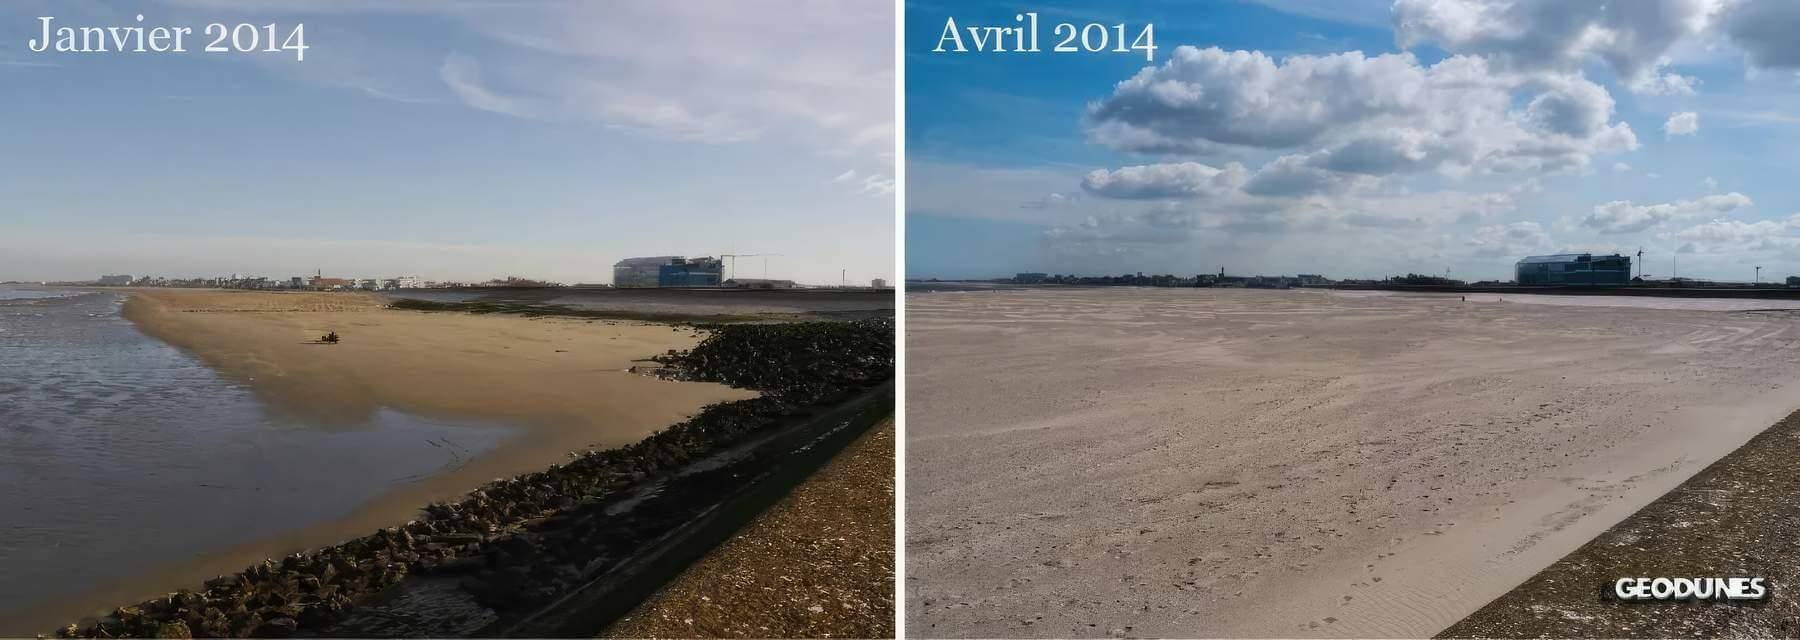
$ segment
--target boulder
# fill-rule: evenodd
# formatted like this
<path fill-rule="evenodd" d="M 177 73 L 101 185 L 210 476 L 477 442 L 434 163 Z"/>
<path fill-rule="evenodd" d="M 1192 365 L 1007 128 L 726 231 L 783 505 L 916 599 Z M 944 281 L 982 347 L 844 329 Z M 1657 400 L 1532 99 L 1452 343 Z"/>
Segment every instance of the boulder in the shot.
<path fill-rule="evenodd" d="M 192 639 L 193 635 L 188 625 L 181 621 L 166 622 L 157 627 L 154 637 L 160 639 Z"/>

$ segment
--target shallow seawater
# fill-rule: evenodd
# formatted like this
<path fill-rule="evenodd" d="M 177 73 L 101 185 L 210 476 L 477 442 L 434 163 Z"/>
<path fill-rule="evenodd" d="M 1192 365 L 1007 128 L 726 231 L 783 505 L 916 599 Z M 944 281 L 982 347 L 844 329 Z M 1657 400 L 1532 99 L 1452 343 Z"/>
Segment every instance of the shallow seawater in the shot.
<path fill-rule="evenodd" d="M 142 334 L 118 313 L 123 295 L 0 287 L 0 520 L 0 616 L 218 549 L 333 520 L 393 488 L 455 467 L 497 446 L 517 431 L 493 425 L 446 422 L 383 409 L 357 429 L 320 429 L 266 409 L 249 388 L 222 377 L 188 354 Z"/>

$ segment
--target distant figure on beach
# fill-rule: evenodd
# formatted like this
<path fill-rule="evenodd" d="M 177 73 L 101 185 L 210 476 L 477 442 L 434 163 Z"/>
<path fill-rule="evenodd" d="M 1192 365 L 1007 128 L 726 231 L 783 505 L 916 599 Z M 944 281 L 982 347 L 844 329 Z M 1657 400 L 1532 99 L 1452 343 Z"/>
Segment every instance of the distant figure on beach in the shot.
<path fill-rule="evenodd" d="M 335 331 L 332 331 L 321 337 L 320 339 L 321 343 L 336 344 L 341 340 Z"/>

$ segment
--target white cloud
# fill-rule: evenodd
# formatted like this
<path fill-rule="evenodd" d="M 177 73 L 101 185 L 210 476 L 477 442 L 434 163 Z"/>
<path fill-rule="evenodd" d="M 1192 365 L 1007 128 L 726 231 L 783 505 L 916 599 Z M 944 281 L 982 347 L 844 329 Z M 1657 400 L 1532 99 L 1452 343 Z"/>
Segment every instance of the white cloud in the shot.
<path fill-rule="evenodd" d="M 1623 162 L 1618 162 L 1613 165 L 1613 171 L 1619 173 L 1623 173 L 1631 171 L 1632 167 L 1628 164 Z"/>
<path fill-rule="evenodd" d="M 1634 93 L 1645 95 L 1668 96 L 1688 96 L 1695 95 L 1700 82 L 1698 78 L 1671 73 L 1666 73 L 1659 75 L 1653 73 L 1627 80 L 1626 87 Z"/>
<path fill-rule="evenodd" d="M 1699 120 L 1696 112 L 1678 112 L 1673 114 L 1667 119 L 1662 128 L 1667 136 L 1694 135 L 1699 129 Z"/>
<path fill-rule="evenodd" d="M 1482 58 L 1457 56 L 1426 68 L 1408 53 L 1369 57 L 1357 52 L 1320 56 L 1293 56 L 1279 62 L 1259 52 L 1183 47 L 1162 65 L 1145 69 L 1117 85 L 1112 95 L 1090 106 L 1087 116 L 1091 140 L 1128 152 L 1194 155 L 1226 149 L 1301 149 L 1310 154 L 1306 167 L 1371 175 L 1426 170 L 1461 176 L 1470 172 L 1571 171 L 1587 166 L 1593 155 L 1635 149 L 1638 143 L 1628 124 L 1611 122 L 1615 104 L 1604 88 L 1578 76 L 1529 76 L 1493 72 Z M 1515 89 L 1532 96 L 1526 110 L 1513 109 Z"/>
<path fill-rule="evenodd" d="M 1606 234 L 1631 233 L 1640 232 L 1673 220 L 1689 219 L 1709 215 L 1725 215 L 1738 209 L 1752 206 L 1753 202 L 1749 197 L 1737 192 L 1710 195 L 1695 199 L 1666 203 L 1639 205 L 1629 200 L 1616 200 L 1599 205 L 1581 222 L 1585 226 Z"/>
<path fill-rule="evenodd" d="M 1020 205 L 1021 208 L 1042 210 L 1047 209 L 1052 209 L 1072 205 L 1080 200 L 1076 195 L 1053 192 L 1041 198 L 1025 202 Z"/>
<path fill-rule="evenodd" d="M 1110 198 L 1129 199 L 1161 199 L 1215 196 L 1237 190 L 1245 184 L 1248 174 L 1242 165 L 1234 162 L 1220 168 L 1194 162 L 1130 166 L 1110 171 L 1102 169 L 1089 172 L 1081 182 L 1081 188 L 1088 193 Z"/>
<path fill-rule="evenodd" d="M 495 94 L 483 86 L 479 64 L 470 57 L 454 53 L 447 56 L 439 72 L 441 80 L 467 105 L 473 108 L 525 118 L 540 117 L 536 107 L 527 101 Z"/>
<path fill-rule="evenodd" d="M 880 197 L 890 196 L 896 191 L 896 179 L 879 175 L 868 175 L 863 178 L 861 189 L 862 194 Z"/>
<path fill-rule="evenodd" d="M 1633 92 L 1657 94 L 1692 94 L 1696 80 L 1663 69 L 1669 64 L 1668 54 L 1681 42 L 1707 33 L 1723 6 L 1721 0 L 1637 0 L 1606 2 L 1555 0 L 1396 0 L 1392 10 L 1397 40 L 1404 49 L 1430 43 L 1455 54 L 1474 54 L 1488 57 L 1505 69 L 1523 71 L 1578 72 L 1588 59 L 1603 60 Z"/>
<path fill-rule="evenodd" d="M 321 84 L 354 88 L 372 96 L 413 100 L 419 61 L 427 60 L 442 89 L 470 108 L 534 120 L 594 125 L 687 142 L 730 143 L 777 136 L 807 144 L 825 154 L 873 158 L 892 164 L 894 59 L 891 45 L 894 12 L 888 3 L 773 0 L 756 4 L 635 1 L 591 2 L 480 0 L 421 2 L 410 0 L 166 0 L 173 8 L 215 19 L 222 16 L 315 15 L 326 21 L 359 14 L 405 14 L 407 20 L 436 19 L 465 30 L 459 52 L 444 53 L 443 41 L 361 36 L 366 27 L 341 19 L 330 32 L 333 47 L 314 46 L 305 64 L 279 66 Z M 354 55 L 333 55 L 352 44 Z"/>
<path fill-rule="evenodd" d="M 1797 227 L 1791 218 L 1787 221 L 1764 220 L 1749 222 L 1734 220 L 1712 220 L 1681 230 L 1675 234 L 1675 238 L 1697 249 L 1718 249 L 1758 244 L 1766 240 L 1776 238 L 1792 233 Z M 1792 243 L 1795 238 L 1782 238 L 1783 242 Z"/>
<path fill-rule="evenodd" d="M 1358 187 L 1372 187 L 1377 179 L 1363 174 L 1335 171 L 1319 165 L 1329 164 L 1329 156 L 1322 162 L 1300 155 L 1287 155 L 1276 159 L 1258 170 L 1244 186 L 1244 191 L 1249 194 L 1261 196 L 1300 196 L 1339 193 Z"/>
<path fill-rule="evenodd" d="M 1701 180 L 1701 186 L 1709 192 L 1716 192 L 1719 187 L 1718 181 L 1709 175 Z"/>
<path fill-rule="evenodd" d="M 1532 221 L 1520 221 L 1502 225 L 1489 225 L 1477 229 L 1466 242 L 1476 256 L 1490 258 L 1504 258 L 1543 253 L 1551 248 L 1550 236 L 1539 223 Z"/>
<path fill-rule="evenodd" d="M 1762 220 L 1751 222 L 1735 220 L 1712 220 L 1683 229 L 1668 238 L 1680 244 L 1677 252 L 1694 258 L 1683 260 L 1683 273 L 1690 272 L 1687 265 L 1697 263 L 1711 267 L 1705 271 L 1732 273 L 1745 280 L 1754 275 L 1754 265 L 1766 265 L 1772 268 L 1762 274 L 1765 279 L 1773 278 L 1779 280 L 1783 263 L 1790 267 L 1795 260 L 1800 260 L 1800 213 L 1784 219 Z"/>

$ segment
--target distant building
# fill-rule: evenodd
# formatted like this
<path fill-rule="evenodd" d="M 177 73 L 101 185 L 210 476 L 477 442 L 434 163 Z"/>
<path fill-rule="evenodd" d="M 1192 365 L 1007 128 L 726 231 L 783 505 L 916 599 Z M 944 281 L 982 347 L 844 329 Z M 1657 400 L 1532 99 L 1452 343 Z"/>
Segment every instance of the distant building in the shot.
<path fill-rule="evenodd" d="M 762 289 L 787 289 L 796 287 L 796 283 L 791 280 L 748 278 L 734 278 L 724 282 L 723 286 L 731 288 Z"/>
<path fill-rule="evenodd" d="M 104 275 L 99 278 L 97 283 L 102 286 L 129 286 L 134 280 L 131 275 L 122 275 Z"/>
<path fill-rule="evenodd" d="M 649 257 L 627 258 L 614 264 L 613 286 L 617 288 L 654 288 L 659 286 L 660 268 L 682 258 L 678 256 L 657 256 Z"/>
<path fill-rule="evenodd" d="M 880 278 L 876 278 L 871 281 L 871 287 L 877 289 L 888 288 L 888 282 L 884 279 Z"/>
<path fill-rule="evenodd" d="M 1017 273 L 1012 282 L 1019 284 L 1038 284 L 1042 283 L 1048 278 L 1048 274 L 1042 273 Z"/>
<path fill-rule="evenodd" d="M 660 288 L 715 287 L 721 286 L 723 263 L 720 259 L 712 257 L 655 256 L 651 257 L 628 258 L 614 264 L 613 286 L 617 288 Z"/>
<path fill-rule="evenodd" d="M 309 288 L 316 290 L 333 290 L 354 288 L 355 282 L 352 280 L 340 278 L 330 278 L 319 276 L 314 276 L 309 281 Z"/>
<path fill-rule="evenodd" d="M 1617 254 L 1597 256 L 1583 253 L 1525 257 L 1516 263 L 1516 282 L 1520 285 L 1627 285 L 1631 279 L 1630 257 Z"/>
<path fill-rule="evenodd" d="M 723 267 L 722 259 L 709 257 L 687 258 L 676 258 L 669 263 L 659 267 L 657 286 L 663 288 L 711 287 L 721 286 Z"/>
<path fill-rule="evenodd" d="M 1247 288 L 1274 289 L 1290 289 L 1293 285 L 1293 281 L 1284 276 L 1251 276 L 1245 281 L 1243 286 Z"/>
<path fill-rule="evenodd" d="M 1323 275 L 1313 274 L 1297 274 L 1295 278 L 1301 286 L 1317 286 L 1330 284 L 1331 280 Z"/>

